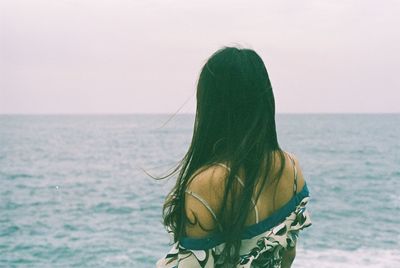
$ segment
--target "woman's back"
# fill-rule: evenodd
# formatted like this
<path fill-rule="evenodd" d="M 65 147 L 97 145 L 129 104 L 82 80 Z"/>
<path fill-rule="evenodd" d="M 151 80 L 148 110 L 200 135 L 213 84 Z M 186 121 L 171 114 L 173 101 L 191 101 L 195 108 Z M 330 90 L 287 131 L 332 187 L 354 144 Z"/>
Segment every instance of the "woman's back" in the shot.
<path fill-rule="evenodd" d="M 192 223 L 197 221 L 197 224 L 190 225 L 186 225 L 186 235 L 190 237 L 203 237 L 209 234 L 211 230 L 217 229 L 217 222 L 212 214 L 218 215 L 221 207 L 227 175 L 229 171 L 229 167 L 225 164 L 216 164 L 209 167 L 202 169 L 195 173 L 188 185 L 187 190 L 187 195 L 185 208 L 188 219 Z M 293 197 L 294 191 L 294 187 L 296 187 L 296 192 L 300 192 L 305 183 L 302 172 L 297 159 L 293 155 L 285 154 L 286 164 L 281 177 L 277 183 L 272 182 L 265 184 L 261 191 L 256 203 L 257 212 L 249 213 L 245 225 L 249 226 L 257 223 L 257 216 L 259 221 L 264 220 L 287 203 Z M 272 172 L 276 174 L 282 164 L 277 154 L 274 154 L 275 162 Z M 238 174 L 239 180 L 237 182 L 237 188 L 241 187 L 240 180 L 245 181 L 245 173 L 242 168 Z M 257 184 L 255 193 L 259 191 L 261 186 L 261 178 Z M 295 183 L 295 170 L 296 168 L 297 187 Z M 292 158 L 295 164 L 295 168 L 291 159 Z M 264 168 L 261 164 L 259 168 Z M 194 196 L 188 192 L 196 194 Z"/>

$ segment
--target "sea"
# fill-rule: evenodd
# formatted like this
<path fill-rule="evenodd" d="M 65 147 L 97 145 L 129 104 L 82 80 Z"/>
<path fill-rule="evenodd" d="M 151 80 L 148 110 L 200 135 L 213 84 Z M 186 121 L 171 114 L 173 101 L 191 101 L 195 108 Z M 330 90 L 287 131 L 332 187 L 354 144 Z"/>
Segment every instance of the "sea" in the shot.
<path fill-rule="evenodd" d="M 160 177 L 173 169 L 186 152 L 192 137 L 194 116 L 190 114 L 167 115 L 126 114 L 122 115 L 0 115 L 0 267 L 155 267 L 155 262 L 170 250 L 171 238 L 161 223 L 162 204 L 166 195 L 174 183 L 174 178 L 157 180 L 148 175 Z M 400 267 L 400 114 L 278 114 L 276 118 L 278 137 L 281 148 L 297 155 L 311 194 L 309 208 L 313 225 L 300 233 L 294 267 Z"/>

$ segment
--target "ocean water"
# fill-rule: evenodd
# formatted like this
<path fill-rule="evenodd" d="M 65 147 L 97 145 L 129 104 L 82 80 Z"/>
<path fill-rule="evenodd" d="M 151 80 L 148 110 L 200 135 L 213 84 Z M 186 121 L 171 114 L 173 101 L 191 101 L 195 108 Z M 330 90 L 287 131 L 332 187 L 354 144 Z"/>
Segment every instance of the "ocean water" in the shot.
<path fill-rule="evenodd" d="M 161 209 L 163 200 L 174 180 L 156 181 L 146 175 L 143 169 L 154 175 L 161 175 L 171 169 L 184 154 L 191 139 L 193 122 L 193 115 L 179 115 L 171 119 L 169 115 L 0 115 L 0 267 L 154 267 L 155 262 L 169 250 L 170 238 L 161 224 Z M 400 267 L 400 115 L 297 115 L 283 114 L 277 116 L 278 137 L 282 148 L 297 154 L 311 193 L 309 208 L 314 225 L 300 233 L 297 256 L 292 267 Z"/>

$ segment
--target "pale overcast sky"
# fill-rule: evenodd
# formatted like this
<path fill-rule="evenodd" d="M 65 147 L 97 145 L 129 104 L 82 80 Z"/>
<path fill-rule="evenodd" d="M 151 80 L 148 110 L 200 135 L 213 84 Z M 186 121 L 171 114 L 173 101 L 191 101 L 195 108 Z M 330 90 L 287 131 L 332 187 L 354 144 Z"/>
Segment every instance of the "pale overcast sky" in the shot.
<path fill-rule="evenodd" d="M 400 15 L 400 0 L 278 0 L 245 1 L 225 0 L 34 0 L 0 0 L 0 113 L 173 113 L 188 99 L 190 99 L 180 112 L 195 112 L 194 92 L 200 69 L 210 55 L 224 45 L 238 45 L 255 49 L 265 61 L 275 93 L 277 112 L 284 113 L 400 112 Z"/>

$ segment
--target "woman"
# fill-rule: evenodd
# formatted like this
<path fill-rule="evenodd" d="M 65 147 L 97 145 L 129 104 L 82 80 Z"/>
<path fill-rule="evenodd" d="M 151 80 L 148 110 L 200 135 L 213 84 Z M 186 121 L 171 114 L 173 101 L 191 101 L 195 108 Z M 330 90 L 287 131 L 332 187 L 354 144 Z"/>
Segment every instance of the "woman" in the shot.
<path fill-rule="evenodd" d="M 157 262 L 157 267 L 290 267 L 294 259 L 296 242 L 299 230 L 312 225 L 305 207 L 308 201 L 308 190 L 298 162 L 295 156 L 281 150 L 277 140 L 275 121 L 275 104 L 272 88 L 265 65 L 259 55 L 251 49 L 241 49 L 233 47 L 224 47 L 211 56 L 202 69 L 197 86 L 197 108 L 192 141 L 187 153 L 173 173 L 179 172 L 176 184 L 165 201 L 163 212 L 164 224 L 173 237 L 175 243 L 169 253 Z"/>

